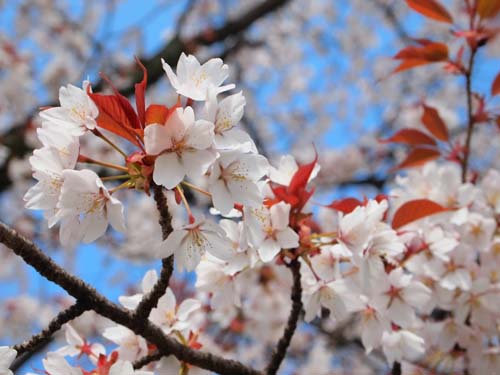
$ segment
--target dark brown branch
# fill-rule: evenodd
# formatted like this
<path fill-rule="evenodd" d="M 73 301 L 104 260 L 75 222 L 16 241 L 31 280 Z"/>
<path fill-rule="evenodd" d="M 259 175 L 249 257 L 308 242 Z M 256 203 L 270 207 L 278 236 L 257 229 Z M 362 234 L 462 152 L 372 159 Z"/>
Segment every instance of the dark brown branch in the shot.
<path fill-rule="evenodd" d="M 159 352 L 155 352 L 155 353 L 150 354 L 134 362 L 133 365 L 134 369 L 138 370 L 151 363 L 159 360 L 164 356 L 163 354 Z"/>
<path fill-rule="evenodd" d="M 301 282 L 300 263 L 296 258 L 290 263 L 290 267 L 293 277 L 293 285 L 291 295 L 292 307 L 283 335 L 279 341 L 273 353 L 270 361 L 265 371 L 266 375 L 272 375 L 276 374 L 280 366 L 286 355 L 286 353 L 297 326 L 298 321 L 302 308 L 302 289 Z"/>
<path fill-rule="evenodd" d="M 159 299 L 164 295 L 169 283 L 173 270 L 174 257 L 172 255 L 167 258 L 162 259 L 162 269 L 158 280 L 149 293 L 142 300 L 136 309 L 134 314 L 134 318 L 137 322 L 141 322 L 147 320 L 152 309 L 156 307 Z M 159 223 L 161 227 L 163 240 L 165 240 L 172 231 L 172 218 L 168 208 L 166 199 L 161 186 L 155 185 L 153 188 L 154 192 L 154 196 L 159 214 Z"/>
<path fill-rule="evenodd" d="M 84 312 L 89 309 L 84 303 L 78 302 L 59 313 L 48 325 L 45 329 L 38 334 L 33 336 L 21 344 L 14 346 L 14 349 L 17 351 L 18 355 L 22 354 L 25 352 L 34 350 L 37 346 L 50 339 L 64 324 L 69 322 L 81 315 Z"/>
<path fill-rule="evenodd" d="M 78 302 L 62 311 L 52 320 L 44 330 L 25 341 L 24 342 L 13 347 L 18 353 L 17 357 L 10 367 L 12 371 L 15 371 L 31 358 L 31 354 L 42 349 L 51 342 L 54 334 L 61 329 L 64 324 L 69 322 L 81 315 L 84 312 L 89 309 L 85 304 Z"/>
<path fill-rule="evenodd" d="M 391 370 L 391 375 L 401 375 L 402 373 L 401 364 L 398 362 L 394 362 L 394 363 Z"/>
<path fill-rule="evenodd" d="M 93 311 L 111 320 L 128 328 L 156 346 L 160 352 L 168 355 L 172 354 L 179 360 L 207 370 L 223 374 L 260 375 L 260 372 L 245 365 L 240 362 L 226 359 L 206 352 L 194 350 L 165 335 L 161 328 L 154 325 L 148 320 L 139 324 L 135 320 L 131 312 L 110 301 L 91 286 L 66 271 L 45 254 L 32 242 L 19 234 L 4 223 L 0 222 L 0 242 L 10 248 L 28 264 L 32 266 L 40 275 L 60 286 L 80 302 L 91 307 Z"/>

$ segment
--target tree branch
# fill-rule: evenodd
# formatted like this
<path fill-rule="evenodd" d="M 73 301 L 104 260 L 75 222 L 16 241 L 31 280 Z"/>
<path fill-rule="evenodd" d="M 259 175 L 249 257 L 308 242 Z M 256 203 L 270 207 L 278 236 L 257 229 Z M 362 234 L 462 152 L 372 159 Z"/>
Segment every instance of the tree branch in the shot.
<path fill-rule="evenodd" d="M 141 300 L 134 313 L 134 319 L 138 322 L 147 320 L 152 309 L 156 307 L 159 299 L 164 295 L 169 283 L 173 270 L 174 257 L 172 255 L 167 258 L 162 259 L 162 269 L 158 280 L 149 293 Z M 163 240 L 165 240 L 173 230 L 171 222 L 172 218 L 168 208 L 166 199 L 161 186 L 154 185 L 154 196 L 159 214 L 159 223 L 161 227 Z"/>
<path fill-rule="evenodd" d="M 134 362 L 133 365 L 134 369 L 138 370 L 151 363 L 159 360 L 164 356 L 163 354 L 159 352 L 155 352 L 155 353 L 150 354 Z"/>
<path fill-rule="evenodd" d="M 17 351 L 18 355 L 22 354 L 25 352 L 34 350 L 37 346 L 48 340 L 66 323 L 67 323 L 81 315 L 84 312 L 90 308 L 83 303 L 77 301 L 74 305 L 62 311 L 48 324 L 47 328 L 42 331 L 38 334 L 33 336 L 29 339 L 20 344 L 13 347 Z"/>
<path fill-rule="evenodd" d="M 296 259 L 291 261 L 289 266 L 292 272 L 293 278 L 293 285 L 291 295 L 292 307 L 283 335 L 279 341 L 276 348 L 273 353 L 270 361 L 265 371 L 266 375 L 275 375 L 286 355 L 286 353 L 297 326 L 298 321 L 302 308 L 302 288 L 301 283 L 300 262 Z"/>
<path fill-rule="evenodd" d="M 162 329 L 153 324 L 148 320 L 139 324 L 135 320 L 132 313 L 110 301 L 85 282 L 67 272 L 39 249 L 34 243 L 22 236 L 2 222 L 0 222 L 0 242 L 10 248 L 28 264 L 32 266 L 40 275 L 60 286 L 80 302 L 88 306 L 97 313 L 115 322 L 128 328 L 156 346 L 161 353 L 174 356 L 179 360 L 207 370 L 227 375 L 239 374 L 244 375 L 261 375 L 260 372 L 237 361 L 225 359 L 207 352 L 194 350 L 165 335 Z"/>
<path fill-rule="evenodd" d="M 48 325 L 44 330 L 28 339 L 22 343 L 13 347 L 17 352 L 18 356 L 11 366 L 11 370 L 15 371 L 21 367 L 31 356 L 35 352 L 44 347 L 50 343 L 54 335 L 64 324 L 69 322 L 81 315 L 84 312 L 89 309 L 84 303 L 76 302 L 75 304 L 60 312 Z"/>

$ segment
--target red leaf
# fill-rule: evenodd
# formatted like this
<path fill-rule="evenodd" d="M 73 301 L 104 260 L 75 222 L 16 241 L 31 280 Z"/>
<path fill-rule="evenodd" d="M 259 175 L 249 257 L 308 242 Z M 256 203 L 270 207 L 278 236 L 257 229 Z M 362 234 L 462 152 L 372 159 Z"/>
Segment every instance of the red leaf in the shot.
<path fill-rule="evenodd" d="M 435 214 L 443 212 L 449 210 L 445 207 L 444 207 L 437 203 L 427 199 L 417 199 L 404 203 L 395 213 L 393 218 L 392 225 L 393 229 L 398 229 L 405 225 L 422 218 Z"/>
<path fill-rule="evenodd" d="M 391 142 L 392 143 L 402 143 L 412 145 L 436 145 L 436 141 L 428 135 L 421 131 L 416 129 L 405 128 L 399 131 L 391 137 L 381 141 L 387 143 Z"/>
<path fill-rule="evenodd" d="M 163 105 L 153 104 L 149 106 L 148 107 L 145 114 L 145 124 L 146 126 L 152 124 L 165 124 L 166 121 L 169 114 L 169 109 L 165 106 Z"/>
<path fill-rule="evenodd" d="M 352 212 L 356 207 L 363 205 L 363 202 L 362 202 L 355 198 L 346 198 L 344 199 L 336 200 L 331 203 L 331 204 L 326 207 L 328 207 L 333 209 L 345 213 L 343 214 L 348 214 Z"/>
<path fill-rule="evenodd" d="M 266 204 L 271 205 L 281 201 L 288 203 L 292 206 L 292 210 L 299 211 L 303 208 L 314 192 L 314 188 L 306 190 L 308 181 L 315 166 L 318 158 L 316 153 L 315 159 L 310 163 L 300 166 L 293 176 L 288 186 L 276 185 L 271 184 L 271 188 L 275 195 L 276 199 L 267 201 Z"/>
<path fill-rule="evenodd" d="M 145 124 L 146 115 L 145 114 L 146 110 L 145 105 L 145 94 L 147 83 L 148 77 L 146 68 L 144 66 L 136 56 L 136 62 L 141 68 L 143 72 L 143 80 L 139 83 L 135 84 L 135 97 L 138 116 L 141 127 L 144 128 Z"/>
<path fill-rule="evenodd" d="M 426 41 L 417 41 L 421 46 L 409 46 L 397 53 L 393 58 L 397 60 L 403 60 L 399 66 L 392 72 L 395 73 L 410 69 L 419 66 L 434 63 L 447 61 L 449 53 L 447 45 L 442 43 L 429 41 L 425 40 Z"/>
<path fill-rule="evenodd" d="M 96 121 L 98 126 L 124 138 L 128 140 L 139 147 L 141 146 L 135 135 L 134 129 L 130 125 L 129 117 L 122 106 L 122 103 L 119 98 L 113 95 L 104 95 L 91 93 L 87 93 L 91 98 L 99 109 L 99 115 Z"/>
<path fill-rule="evenodd" d="M 424 112 L 421 119 L 422 122 L 429 132 L 433 135 L 438 139 L 442 141 L 448 141 L 449 137 L 448 131 L 446 125 L 435 108 L 423 104 Z"/>
<path fill-rule="evenodd" d="M 440 22 L 453 23 L 453 18 L 443 5 L 441 5 L 438 1 L 434 0 L 406 0 L 407 4 L 411 8 L 415 11 L 427 17 Z"/>
<path fill-rule="evenodd" d="M 478 0 L 477 7 L 477 12 L 481 18 L 485 19 L 487 18 L 491 18 L 497 15 L 500 11 L 500 0 Z"/>
<path fill-rule="evenodd" d="M 292 178 L 289 185 L 288 190 L 289 192 L 293 193 L 299 190 L 299 188 L 305 188 L 313 170 L 317 162 L 318 157 L 316 153 L 315 159 L 310 163 L 300 166 Z"/>
<path fill-rule="evenodd" d="M 114 97 L 118 100 L 119 103 L 122 108 L 122 111 L 126 114 L 127 121 L 126 125 L 131 128 L 140 129 L 142 128 L 138 117 L 134 109 L 127 98 L 120 94 L 116 87 L 112 83 L 107 76 L 101 73 L 101 77 L 110 85 L 114 93 Z"/>
<path fill-rule="evenodd" d="M 163 105 L 155 104 L 148 106 L 145 116 L 145 126 L 150 125 L 155 123 L 158 124 L 165 124 L 170 115 L 178 108 L 180 107 L 180 103 L 177 104 L 169 108 Z"/>
<path fill-rule="evenodd" d="M 500 94 L 500 74 L 499 72 L 495 79 L 493 83 L 492 84 L 491 91 L 491 95 L 494 96 Z"/>
<path fill-rule="evenodd" d="M 439 158 L 441 154 L 438 150 L 425 148 L 414 148 L 408 155 L 404 161 L 394 169 L 401 169 L 420 166 L 428 162 Z"/>

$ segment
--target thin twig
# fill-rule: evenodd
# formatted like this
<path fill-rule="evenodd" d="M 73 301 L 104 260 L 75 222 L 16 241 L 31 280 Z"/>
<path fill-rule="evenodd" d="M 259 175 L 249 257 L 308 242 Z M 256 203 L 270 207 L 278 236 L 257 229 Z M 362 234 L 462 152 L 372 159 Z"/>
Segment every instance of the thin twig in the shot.
<path fill-rule="evenodd" d="M 11 371 L 16 371 L 28 361 L 34 353 L 41 351 L 51 342 L 55 333 L 65 324 L 80 316 L 84 312 L 89 309 L 85 304 L 78 302 L 62 311 L 52 320 L 44 330 L 12 348 L 17 351 L 17 357 L 10 367 Z"/>
<path fill-rule="evenodd" d="M 286 355 L 286 353 L 297 326 L 298 321 L 302 308 L 302 289 L 301 282 L 300 263 L 297 259 L 291 260 L 290 267 L 293 277 L 293 285 L 291 295 L 292 307 L 283 335 L 279 341 L 273 353 L 270 361 L 265 371 L 266 375 L 275 375 Z"/>
<path fill-rule="evenodd" d="M 143 337 L 152 344 L 156 346 L 160 352 L 169 355 L 173 355 L 180 361 L 224 375 L 232 375 L 236 374 L 247 375 L 261 375 L 260 372 L 238 361 L 226 359 L 203 351 L 195 350 L 182 344 L 176 340 L 165 335 L 161 328 L 148 321 L 138 323 L 133 317 L 133 313 L 110 301 L 91 286 L 68 272 L 58 265 L 31 241 L 27 239 L 0 221 L 0 242 L 10 248 L 28 264 L 34 268 L 40 275 L 62 287 L 68 293 L 79 301 L 91 307 L 96 313 L 130 329 L 136 334 Z"/>
<path fill-rule="evenodd" d="M 462 182 L 465 183 L 467 179 L 467 172 L 469 164 L 470 150 L 473 132 L 474 125 L 475 123 L 473 114 L 472 91 L 472 74 L 474 65 L 474 61 L 477 50 L 475 47 L 471 49 L 467 70 L 465 74 L 466 82 L 467 108 L 468 121 L 466 139 L 464 149 L 464 155 L 462 163 Z"/>
<path fill-rule="evenodd" d="M 152 309 L 156 307 L 159 299 L 164 295 L 169 283 L 173 270 L 174 257 L 172 255 L 167 258 L 162 259 L 162 269 L 158 280 L 149 293 L 145 296 L 143 298 L 137 307 L 134 314 L 134 319 L 139 322 L 147 320 Z M 155 185 L 154 188 L 154 196 L 159 214 L 159 223 L 161 227 L 163 240 L 165 240 L 172 231 L 172 218 L 168 208 L 166 199 L 161 186 Z"/>

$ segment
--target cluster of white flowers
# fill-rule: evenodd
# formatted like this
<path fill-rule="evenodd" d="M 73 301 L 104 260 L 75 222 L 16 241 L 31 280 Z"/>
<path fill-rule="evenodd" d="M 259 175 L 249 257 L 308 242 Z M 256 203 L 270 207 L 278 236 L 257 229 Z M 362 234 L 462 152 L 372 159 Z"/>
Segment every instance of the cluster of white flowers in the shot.
<path fill-rule="evenodd" d="M 500 368 L 498 337 L 500 241 L 496 236 L 500 202 L 500 173 L 492 169 L 476 184 L 461 182 L 460 169 L 454 164 L 428 164 L 398 179 L 389 196 L 354 204 L 348 210 L 336 204 L 321 208 L 317 220 L 311 207 L 314 179 L 320 170 L 317 160 L 299 166 L 292 156 L 284 156 L 275 168 L 259 153 L 249 135 L 236 127 L 242 117 L 245 100 L 241 92 L 218 99 L 218 95 L 232 89 L 234 85 L 221 86 L 228 76 L 227 66 L 215 58 L 202 65 L 192 56 L 181 55 L 176 73 L 164 62 L 164 69 L 179 98 L 174 108 L 153 105 L 123 120 L 140 124 L 135 128 L 109 126 L 113 115 L 85 82 L 83 90 L 72 86 L 60 89 L 61 106 L 42 111 L 43 124 L 37 133 L 43 145 L 30 159 L 38 183 L 26 193 L 27 208 L 44 209 L 50 226 L 61 222 L 60 238 L 63 243 L 78 241 L 91 242 L 105 233 L 109 222 L 117 230 L 125 231 L 123 206 L 113 193 L 127 187 L 147 191 L 152 182 L 174 193 L 178 203 L 183 202 L 187 218 L 163 241 L 156 238 L 148 250 L 157 259 L 173 255 L 178 269 L 196 272 L 195 296 L 178 303 L 173 290 L 168 288 L 148 319 L 182 344 L 196 349 L 209 340 L 208 326 L 211 321 L 227 332 L 236 332 L 272 345 L 280 334 L 289 309 L 290 276 L 283 264 L 298 259 L 301 265 L 302 298 L 306 323 L 329 314 L 328 320 L 338 323 L 357 316 L 357 332 L 367 352 L 383 352 L 388 363 L 414 363 L 443 372 L 460 372 L 467 368 L 476 373 L 496 373 Z M 50 374 L 81 374 L 83 370 L 68 363 L 63 356 L 86 355 L 110 374 L 151 374 L 186 366 L 169 356 L 146 370 L 134 372 L 131 363 L 152 352 L 147 342 L 123 326 L 106 327 L 102 336 L 118 346 L 108 357 L 100 344 L 89 344 L 69 325 L 66 329 L 67 346 L 49 355 L 43 363 Z M 136 148 L 123 158 L 125 165 L 117 168 L 127 174 L 110 177 L 127 181 L 110 189 L 92 169 L 76 170 L 77 161 L 107 165 L 79 154 L 79 136 L 91 132 L 101 138 L 106 130 L 131 142 Z M 393 229 L 389 222 L 398 208 L 415 199 L 428 199 L 446 208 L 443 212 Z M 184 188 L 209 197 L 217 221 L 192 213 Z M 124 308 L 135 309 L 144 294 L 150 292 L 158 276 L 151 270 L 144 276 L 141 293 L 119 298 Z M 205 179 L 203 189 L 193 182 Z"/>

